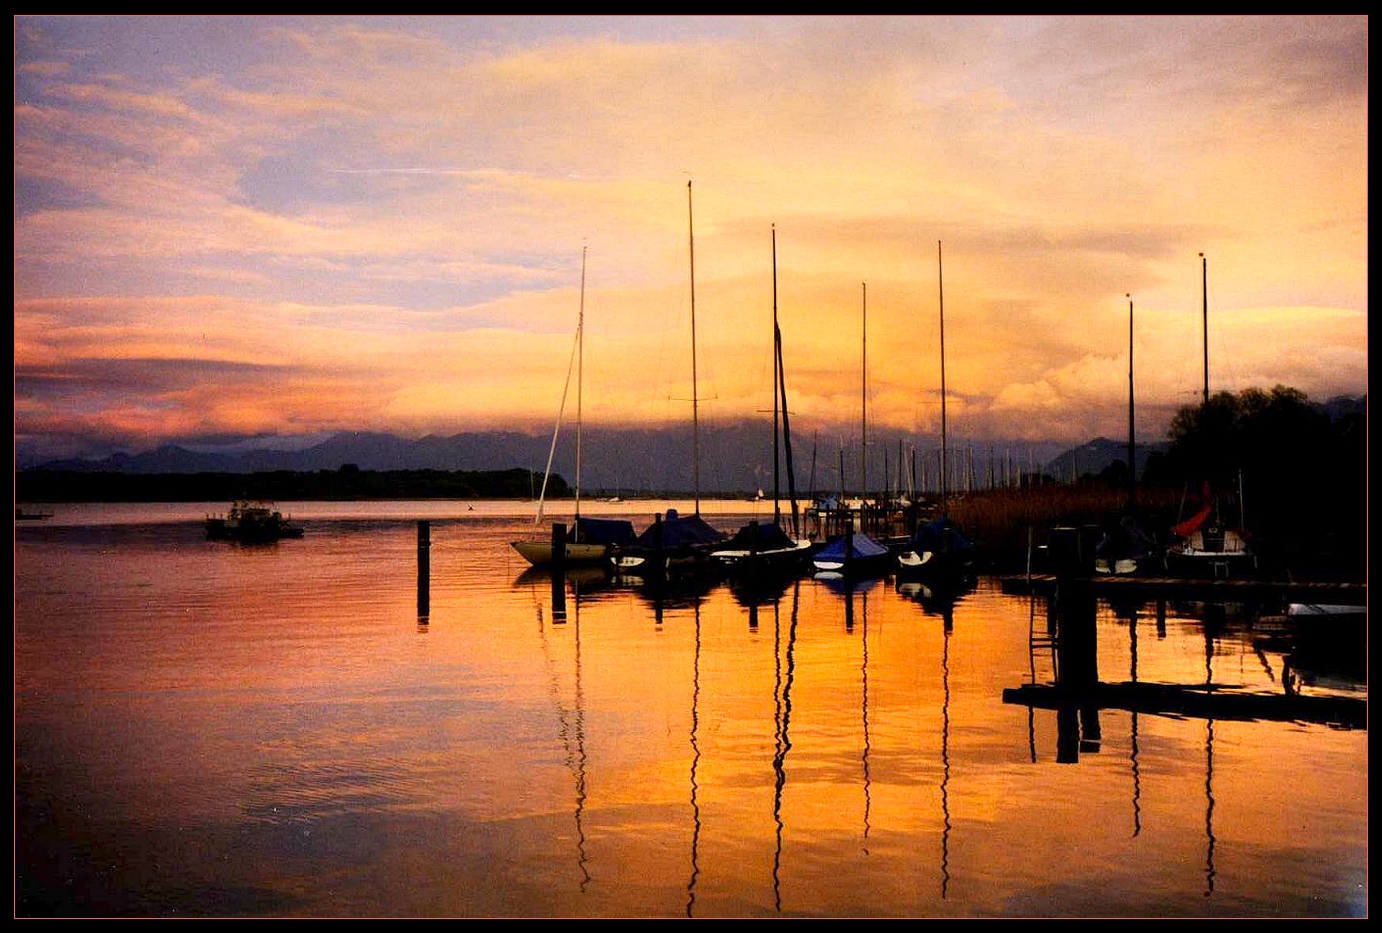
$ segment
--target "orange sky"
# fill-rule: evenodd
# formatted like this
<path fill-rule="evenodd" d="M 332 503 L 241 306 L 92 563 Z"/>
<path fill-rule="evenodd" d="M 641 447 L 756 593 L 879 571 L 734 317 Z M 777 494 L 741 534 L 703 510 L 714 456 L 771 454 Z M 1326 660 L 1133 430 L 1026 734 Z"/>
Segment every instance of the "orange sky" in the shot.
<path fill-rule="evenodd" d="M 549 432 L 561 397 L 581 299 L 581 252 L 587 248 L 583 414 L 589 424 L 685 422 L 692 393 L 688 182 L 693 182 L 697 380 L 702 420 L 757 418 L 772 404 L 773 227 L 777 236 L 777 301 L 795 429 L 858 429 L 867 283 L 868 418 L 871 427 L 934 436 L 940 421 L 938 242 L 943 242 L 947 409 L 951 434 L 973 438 L 1078 442 L 1126 435 L 1129 297 L 1133 303 L 1137 433 L 1150 441 L 1203 390 L 1202 251 L 1207 258 L 1211 390 L 1294 385 L 1316 400 L 1367 392 L 1367 17 L 15 17 L 15 431 L 17 455 L 100 453 L 239 436 L 383 430 L 411 436 L 498 427 Z"/>

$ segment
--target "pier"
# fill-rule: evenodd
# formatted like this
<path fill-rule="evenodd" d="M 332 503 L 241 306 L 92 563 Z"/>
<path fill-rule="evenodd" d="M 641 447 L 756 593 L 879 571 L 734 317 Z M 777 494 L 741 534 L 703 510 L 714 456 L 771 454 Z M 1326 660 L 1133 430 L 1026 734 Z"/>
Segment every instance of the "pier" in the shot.
<path fill-rule="evenodd" d="M 1300 721 L 1353 729 L 1367 729 L 1367 699 L 1327 696 L 1245 694 L 1205 685 L 1180 685 L 1128 682 L 1118 683 L 1096 682 L 1079 686 L 1029 684 L 1002 690 L 1003 703 L 1057 711 L 1070 706 L 1088 709 L 1114 709 L 1151 714 L 1220 720 L 1257 721 Z"/>
<path fill-rule="evenodd" d="M 1114 599 L 1138 596 L 1146 598 L 1173 598 L 1225 602 L 1246 602 L 1279 599 L 1284 602 L 1323 602 L 1353 605 L 1367 605 L 1367 584 L 1358 582 L 1311 581 L 1271 581 L 1248 579 L 1104 576 L 1063 577 L 1053 574 L 1020 574 L 1000 577 L 1001 592 L 1011 595 L 1051 595 L 1061 584 L 1088 587 L 1096 595 Z"/>

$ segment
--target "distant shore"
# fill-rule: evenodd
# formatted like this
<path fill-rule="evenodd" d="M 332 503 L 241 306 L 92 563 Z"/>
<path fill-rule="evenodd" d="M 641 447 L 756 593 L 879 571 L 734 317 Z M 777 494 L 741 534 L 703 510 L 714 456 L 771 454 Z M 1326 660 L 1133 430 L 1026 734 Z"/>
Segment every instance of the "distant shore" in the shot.
<path fill-rule="evenodd" d="M 345 468 L 307 472 L 281 471 L 246 473 L 128 473 L 109 471 L 23 470 L 15 473 L 15 501 L 31 503 L 80 502 L 183 502 L 232 500 L 241 498 L 283 500 L 444 499 L 522 499 L 535 497 L 532 472 L 525 468 L 491 471 L 406 470 L 378 471 Z M 554 475 L 548 479 L 547 496 L 554 499 L 571 496 L 573 492 L 563 478 Z"/>

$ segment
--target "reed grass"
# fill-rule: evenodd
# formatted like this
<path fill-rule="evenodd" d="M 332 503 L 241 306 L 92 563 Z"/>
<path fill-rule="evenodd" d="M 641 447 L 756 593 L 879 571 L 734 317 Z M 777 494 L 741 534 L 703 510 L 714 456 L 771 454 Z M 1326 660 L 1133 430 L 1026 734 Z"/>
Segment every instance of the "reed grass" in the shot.
<path fill-rule="evenodd" d="M 986 567 L 996 572 L 1017 572 L 1025 567 L 1031 551 L 1045 546 L 1052 528 L 1107 525 L 1128 512 L 1128 491 L 1099 484 L 1050 484 L 1023 488 L 1008 488 L 973 492 L 950 498 L 947 511 L 951 518 L 980 548 Z M 1178 490 L 1150 488 L 1137 491 L 1133 512 L 1142 528 L 1163 544 L 1170 525 L 1176 522 L 1184 494 Z"/>

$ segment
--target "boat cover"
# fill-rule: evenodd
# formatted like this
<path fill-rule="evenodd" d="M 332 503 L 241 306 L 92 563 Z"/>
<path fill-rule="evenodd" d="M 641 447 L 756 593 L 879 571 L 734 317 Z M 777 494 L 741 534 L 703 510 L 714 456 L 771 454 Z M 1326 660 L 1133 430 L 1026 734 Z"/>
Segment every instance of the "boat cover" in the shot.
<path fill-rule="evenodd" d="M 850 537 L 852 548 L 850 552 L 850 559 L 879 558 L 889 553 L 887 547 L 877 541 L 864 532 L 855 532 Z M 816 561 L 834 561 L 843 560 L 845 556 L 845 543 L 846 537 L 842 535 L 827 543 L 815 556 Z"/>
<path fill-rule="evenodd" d="M 725 538 L 724 533 L 712 527 L 699 515 L 680 517 L 675 509 L 669 509 L 661 520 L 655 522 L 636 538 L 636 545 L 647 548 L 661 548 L 669 550 L 718 543 Z"/>
<path fill-rule="evenodd" d="M 577 540 L 586 543 L 612 545 L 632 543 L 635 539 L 633 524 L 629 520 L 577 517 L 576 522 Z"/>
<path fill-rule="evenodd" d="M 973 543 L 966 538 L 955 524 L 945 515 L 917 529 L 910 542 L 912 548 L 919 551 L 942 552 L 947 550 L 956 551 L 965 551 L 973 548 Z"/>
<path fill-rule="evenodd" d="M 790 548 L 795 544 L 776 522 L 750 522 L 740 528 L 728 543 L 729 549 L 762 551 Z"/>

